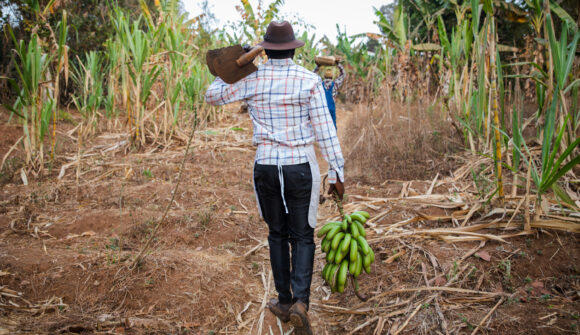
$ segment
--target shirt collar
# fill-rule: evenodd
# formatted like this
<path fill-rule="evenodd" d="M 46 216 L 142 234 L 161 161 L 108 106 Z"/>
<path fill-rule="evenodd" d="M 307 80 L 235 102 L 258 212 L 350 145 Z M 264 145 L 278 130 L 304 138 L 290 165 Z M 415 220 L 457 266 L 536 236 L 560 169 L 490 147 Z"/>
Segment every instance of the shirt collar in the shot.
<path fill-rule="evenodd" d="M 272 65 L 275 66 L 287 66 L 294 65 L 294 64 L 293 60 L 289 58 L 284 58 L 286 59 L 269 59 L 266 64 Z"/>

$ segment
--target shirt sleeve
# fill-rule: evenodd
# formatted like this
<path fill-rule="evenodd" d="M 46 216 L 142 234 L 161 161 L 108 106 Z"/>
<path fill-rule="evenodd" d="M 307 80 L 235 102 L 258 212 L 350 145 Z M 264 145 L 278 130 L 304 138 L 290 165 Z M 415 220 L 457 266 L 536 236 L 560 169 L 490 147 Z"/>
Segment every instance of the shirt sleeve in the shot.
<path fill-rule="evenodd" d="M 318 73 L 319 69 L 319 67 L 317 64 L 313 71 L 314 73 Z"/>
<path fill-rule="evenodd" d="M 247 91 L 245 88 L 246 84 L 246 80 L 241 80 L 233 84 L 228 84 L 224 82 L 221 78 L 217 77 L 208 88 L 205 95 L 205 99 L 208 104 L 215 105 L 222 105 L 241 100 L 245 99 L 245 92 Z"/>
<path fill-rule="evenodd" d="M 309 106 L 309 113 L 318 145 L 324 158 L 329 163 L 328 182 L 335 185 L 337 178 L 344 183 L 344 160 L 334 124 L 331 118 L 321 81 L 319 81 L 312 90 L 312 95 Z"/>

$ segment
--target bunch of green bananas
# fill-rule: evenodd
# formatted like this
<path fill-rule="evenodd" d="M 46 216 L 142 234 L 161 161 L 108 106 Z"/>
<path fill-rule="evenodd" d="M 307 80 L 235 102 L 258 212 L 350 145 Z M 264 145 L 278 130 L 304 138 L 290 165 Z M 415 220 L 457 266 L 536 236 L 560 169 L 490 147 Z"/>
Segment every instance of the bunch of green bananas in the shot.
<path fill-rule="evenodd" d="M 366 233 L 363 225 L 371 215 L 364 211 L 358 211 L 349 215 L 345 214 L 342 222 L 338 221 L 332 221 L 327 223 L 318 231 L 317 236 L 321 238 L 324 237 L 321 242 L 321 248 L 326 254 L 326 259 L 327 263 L 322 270 L 322 276 L 332 289 L 332 292 L 344 292 L 348 273 L 354 277 L 355 287 L 358 287 L 356 280 L 361 273 L 363 269 L 368 273 L 372 271 L 370 266 L 375 260 L 375 255 L 366 240 Z"/>

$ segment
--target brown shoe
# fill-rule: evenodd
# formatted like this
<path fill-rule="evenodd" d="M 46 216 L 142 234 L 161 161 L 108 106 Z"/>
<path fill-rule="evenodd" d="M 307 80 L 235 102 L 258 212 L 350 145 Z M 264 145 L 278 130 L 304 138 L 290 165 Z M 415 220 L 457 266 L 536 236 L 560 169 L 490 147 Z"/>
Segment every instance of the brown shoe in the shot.
<path fill-rule="evenodd" d="M 307 307 L 302 301 L 298 301 L 294 304 L 293 304 L 289 311 L 290 313 L 290 320 L 294 327 L 294 334 L 299 335 L 313 335 L 313 333 L 308 316 L 307 311 Z"/>
<path fill-rule="evenodd" d="M 268 309 L 277 317 L 283 322 L 285 323 L 289 321 L 290 321 L 290 314 L 289 310 L 291 306 L 291 304 L 282 304 L 276 299 L 271 299 L 267 305 Z"/>

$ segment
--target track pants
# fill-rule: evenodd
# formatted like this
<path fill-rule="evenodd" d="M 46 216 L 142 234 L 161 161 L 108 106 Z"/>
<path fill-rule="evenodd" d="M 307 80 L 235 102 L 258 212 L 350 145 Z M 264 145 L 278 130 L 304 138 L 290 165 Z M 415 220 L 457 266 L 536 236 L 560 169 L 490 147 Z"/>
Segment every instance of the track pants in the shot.
<path fill-rule="evenodd" d="M 308 218 L 312 187 L 312 175 L 309 163 L 282 166 L 254 164 L 254 183 L 258 200 L 263 217 L 269 228 L 268 238 L 270 253 L 270 260 L 279 301 L 283 304 L 293 303 L 300 300 L 309 306 L 310 287 L 312 278 L 315 247 L 314 238 L 314 229 L 309 225 Z"/>

